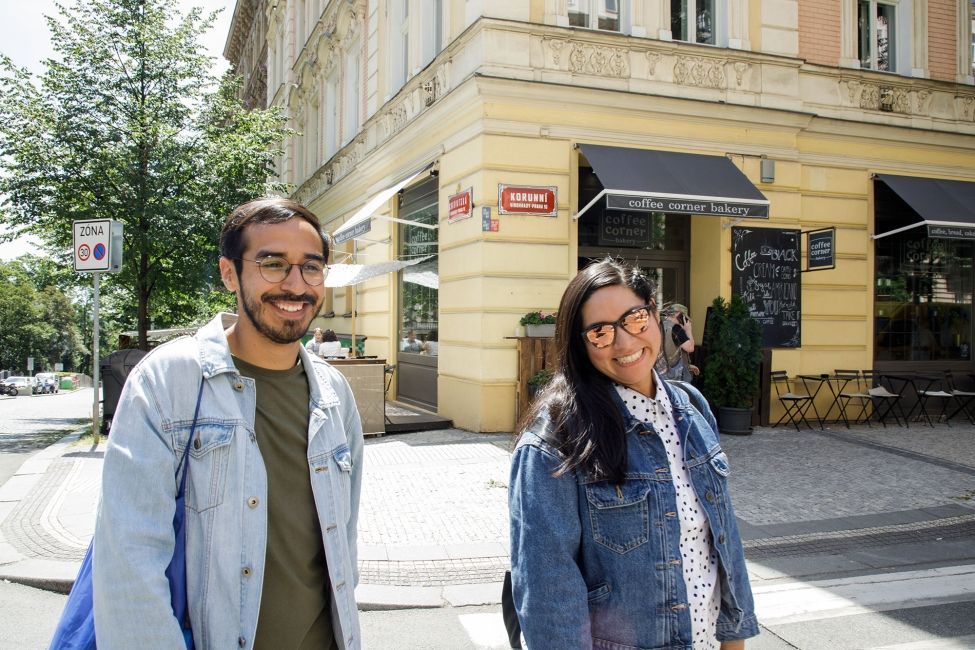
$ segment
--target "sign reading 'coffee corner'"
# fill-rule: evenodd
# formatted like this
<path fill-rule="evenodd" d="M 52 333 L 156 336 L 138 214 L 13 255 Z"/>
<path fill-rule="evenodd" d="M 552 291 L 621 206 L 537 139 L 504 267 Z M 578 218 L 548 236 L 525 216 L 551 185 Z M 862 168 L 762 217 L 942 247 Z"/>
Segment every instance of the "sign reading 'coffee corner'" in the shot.
<path fill-rule="evenodd" d="M 708 199 L 701 197 L 687 198 L 659 196 L 638 196 L 618 194 L 606 194 L 606 209 L 645 212 L 656 212 L 746 218 L 769 218 L 769 207 L 766 203 L 716 199 Z"/>

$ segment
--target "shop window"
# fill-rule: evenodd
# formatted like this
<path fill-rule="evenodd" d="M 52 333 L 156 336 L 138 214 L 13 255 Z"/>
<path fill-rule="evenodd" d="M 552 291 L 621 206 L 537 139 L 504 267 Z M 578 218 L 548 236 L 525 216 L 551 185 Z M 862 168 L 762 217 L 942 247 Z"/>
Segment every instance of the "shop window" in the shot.
<path fill-rule="evenodd" d="M 717 44 L 716 35 L 716 0 L 671 0 L 671 26 L 672 36 L 674 40 L 713 45 Z"/>
<path fill-rule="evenodd" d="M 621 4 L 625 4 L 623 0 L 568 0 L 567 5 L 569 22 L 570 26 L 618 32 L 622 31 L 621 10 Z"/>
<path fill-rule="evenodd" d="M 929 238 L 920 233 L 907 232 L 879 239 L 876 244 L 875 330 L 875 360 L 883 361 L 969 361 L 971 357 L 972 333 L 973 270 L 972 260 L 975 244 L 971 241 Z"/>
<path fill-rule="evenodd" d="M 898 17 L 897 4 L 875 0 L 858 0 L 858 51 L 861 68 L 892 72 L 898 71 L 897 59 L 898 55 Z"/>
<path fill-rule="evenodd" d="M 436 354 L 437 345 L 425 346 L 426 341 L 436 343 L 438 338 L 439 301 L 438 248 L 438 230 L 405 223 L 399 225 L 399 259 L 408 260 L 432 255 L 434 257 L 400 271 L 400 311 L 399 336 L 401 353 Z M 426 181 L 407 189 L 400 194 L 399 218 L 418 224 L 438 225 L 438 185 L 436 176 Z"/>

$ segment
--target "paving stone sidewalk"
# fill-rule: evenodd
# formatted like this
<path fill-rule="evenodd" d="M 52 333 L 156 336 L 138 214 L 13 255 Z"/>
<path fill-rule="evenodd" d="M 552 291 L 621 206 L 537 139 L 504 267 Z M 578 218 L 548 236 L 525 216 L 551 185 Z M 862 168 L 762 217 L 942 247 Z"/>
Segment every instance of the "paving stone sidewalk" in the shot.
<path fill-rule="evenodd" d="M 928 560 L 975 558 L 975 429 L 965 426 L 912 427 L 907 429 L 858 426 L 848 431 L 843 426 L 825 431 L 759 427 L 752 436 L 721 436 L 733 468 L 730 480 L 753 580 L 871 569 L 890 557 L 865 558 L 874 547 L 923 545 Z M 477 434 L 454 429 L 367 439 L 359 530 L 361 583 L 357 595 L 364 608 L 482 604 L 497 603 L 508 558 L 507 486 L 511 439 L 508 434 Z M 79 444 L 75 434 L 33 456 L 0 491 L 0 577 L 56 588 L 70 584 L 92 533 L 103 449 Z"/>

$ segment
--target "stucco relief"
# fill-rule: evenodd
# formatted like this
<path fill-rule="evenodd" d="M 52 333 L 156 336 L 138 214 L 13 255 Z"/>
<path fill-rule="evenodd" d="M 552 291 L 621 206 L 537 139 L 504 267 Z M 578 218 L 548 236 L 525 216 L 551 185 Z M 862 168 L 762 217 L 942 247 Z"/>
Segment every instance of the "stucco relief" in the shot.
<path fill-rule="evenodd" d="M 719 89 L 725 89 L 727 84 L 724 68 L 726 60 L 678 56 L 675 62 L 673 76 L 676 83 L 683 85 Z"/>
<path fill-rule="evenodd" d="M 931 92 L 927 90 L 914 90 L 903 87 L 861 82 L 856 80 L 839 81 L 841 86 L 846 85 L 848 102 L 852 105 L 865 110 L 874 110 L 904 114 L 923 114 L 928 112 L 931 96 Z"/>
<path fill-rule="evenodd" d="M 734 63 L 734 68 L 736 79 L 736 86 L 741 87 L 743 82 L 744 76 L 751 68 L 751 64 L 747 62 L 742 61 L 738 61 Z"/>
<path fill-rule="evenodd" d="M 660 53 L 651 51 L 646 51 L 645 55 L 647 59 L 648 67 L 648 77 L 653 78 L 656 74 L 656 67 L 660 61 L 661 57 Z"/>
<path fill-rule="evenodd" d="M 975 122 L 975 95 L 967 95 L 965 96 L 956 96 L 956 104 L 961 119 L 967 121 Z"/>
<path fill-rule="evenodd" d="M 575 73 L 620 78 L 629 78 L 629 49 L 554 39 L 542 39 L 550 55 L 551 64 L 547 63 L 546 67 L 569 71 Z"/>

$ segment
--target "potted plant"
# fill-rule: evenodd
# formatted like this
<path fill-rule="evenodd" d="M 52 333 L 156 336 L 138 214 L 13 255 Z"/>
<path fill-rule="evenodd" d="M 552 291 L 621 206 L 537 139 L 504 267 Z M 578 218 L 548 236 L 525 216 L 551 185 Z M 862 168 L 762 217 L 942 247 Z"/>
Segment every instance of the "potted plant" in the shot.
<path fill-rule="evenodd" d="M 533 399 L 538 392 L 551 380 L 553 373 L 550 369 L 544 368 L 539 370 L 529 377 L 527 381 L 527 390 L 529 399 Z"/>
<path fill-rule="evenodd" d="M 717 407 L 717 416 L 721 433 L 747 434 L 751 432 L 752 405 L 760 384 L 761 346 L 761 326 L 750 314 L 746 303 L 735 293 L 729 303 L 719 296 L 712 304 L 703 343 L 709 353 L 702 366 L 703 392 L 713 407 Z"/>
<path fill-rule="evenodd" d="M 535 311 L 525 314 L 520 320 L 520 324 L 526 327 L 526 335 L 530 337 L 554 337 L 555 333 L 556 313 L 551 313 L 547 314 L 540 311 Z"/>

